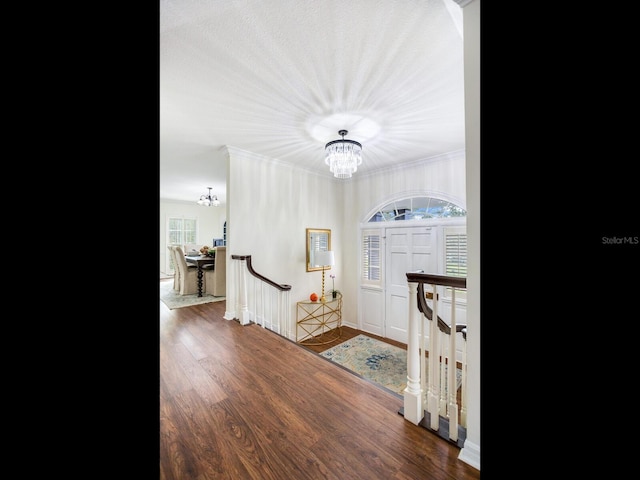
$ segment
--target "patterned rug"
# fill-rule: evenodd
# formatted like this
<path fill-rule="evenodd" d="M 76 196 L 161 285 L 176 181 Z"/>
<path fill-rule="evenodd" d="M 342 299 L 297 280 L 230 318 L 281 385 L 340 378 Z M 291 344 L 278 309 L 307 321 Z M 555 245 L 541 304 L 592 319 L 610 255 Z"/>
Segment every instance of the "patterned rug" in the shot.
<path fill-rule="evenodd" d="M 321 353 L 320 355 L 373 382 L 401 395 L 406 387 L 407 373 L 407 352 L 403 349 L 361 334 Z M 457 387 L 461 386 L 461 370 L 457 368 Z"/>
<path fill-rule="evenodd" d="M 227 298 L 224 296 L 217 297 L 204 293 L 202 297 L 198 297 L 197 294 L 184 295 L 180 295 L 173 290 L 173 280 L 160 282 L 160 300 L 170 309 L 174 309 L 215 302 L 223 301 Z"/>

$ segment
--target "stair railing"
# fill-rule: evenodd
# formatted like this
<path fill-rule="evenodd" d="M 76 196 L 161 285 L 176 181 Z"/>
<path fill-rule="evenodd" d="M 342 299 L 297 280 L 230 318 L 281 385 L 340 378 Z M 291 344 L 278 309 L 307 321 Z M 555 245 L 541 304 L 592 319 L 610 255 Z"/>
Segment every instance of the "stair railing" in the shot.
<path fill-rule="evenodd" d="M 410 295 L 407 350 L 407 386 L 404 392 L 404 407 L 402 413 L 406 420 L 434 431 L 440 435 L 455 443 L 461 443 L 466 435 L 466 325 L 457 322 L 456 311 L 459 306 L 456 302 L 456 290 L 466 291 L 466 278 L 411 272 L 406 273 Z M 450 295 L 449 321 L 443 320 L 438 312 L 443 303 L 437 291 L 438 287 L 449 287 Z M 461 363 L 461 406 L 457 400 L 457 363 Z M 461 359 L 457 359 L 457 337 L 461 337 Z M 425 292 L 425 284 L 430 287 Z"/>
<path fill-rule="evenodd" d="M 292 329 L 291 320 L 290 295 L 291 285 L 277 283 L 256 272 L 252 267 L 251 260 L 251 255 L 230 255 L 237 269 L 238 287 L 238 292 L 240 307 L 238 318 L 242 325 L 246 325 L 252 322 L 288 338 L 295 338 L 295 334 Z"/>

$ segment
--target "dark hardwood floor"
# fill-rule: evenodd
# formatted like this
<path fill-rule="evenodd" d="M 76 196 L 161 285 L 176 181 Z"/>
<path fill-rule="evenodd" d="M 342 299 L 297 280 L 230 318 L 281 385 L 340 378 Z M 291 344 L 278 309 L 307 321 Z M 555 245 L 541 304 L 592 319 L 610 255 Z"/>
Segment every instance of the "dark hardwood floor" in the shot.
<path fill-rule="evenodd" d="M 480 471 L 457 459 L 460 449 L 430 432 L 405 420 L 397 411 L 403 406 L 402 399 L 320 357 L 308 347 L 303 347 L 257 325 L 242 326 L 236 321 L 224 320 L 225 301 L 172 310 L 160 302 L 159 393 L 159 465 L 161 480 L 250 479 L 393 479 L 474 480 L 480 478 Z M 360 332 L 344 326 L 343 336 L 336 344 Z M 316 348 L 331 348 L 330 344 Z"/>
<path fill-rule="evenodd" d="M 340 338 L 332 342 L 322 345 L 309 345 L 303 342 L 299 344 L 317 353 L 320 353 L 332 347 L 350 339 L 364 332 L 347 326 L 341 326 L 342 332 Z M 406 350 L 406 344 L 393 340 L 375 335 L 367 332 L 366 335 L 396 346 Z"/>

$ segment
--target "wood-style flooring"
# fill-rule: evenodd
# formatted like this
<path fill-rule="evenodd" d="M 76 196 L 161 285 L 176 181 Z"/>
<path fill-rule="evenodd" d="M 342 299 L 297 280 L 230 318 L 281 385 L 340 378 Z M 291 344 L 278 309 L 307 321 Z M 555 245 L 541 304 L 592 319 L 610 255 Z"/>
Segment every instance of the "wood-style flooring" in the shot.
<path fill-rule="evenodd" d="M 457 459 L 460 449 L 441 439 L 437 435 L 407 421 L 398 412 L 403 405 L 402 399 L 320 357 L 314 352 L 255 324 L 241 326 L 236 320 L 224 320 L 225 301 L 172 310 L 160 302 L 159 371 L 159 467 L 161 480 L 250 479 L 393 479 L 474 480 L 480 478 L 480 471 Z M 344 326 L 343 336 L 338 343 L 359 332 Z"/>
<path fill-rule="evenodd" d="M 303 342 L 299 344 L 317 353 L 320 353 L 352 338 L 364 332 L 347 326 L 341 326 L 342 333 L 340 337 L 334 341 L 323 345 L 309 345 Z M 406 344 L 390 339 L 378 336 L 370 333 L 366 333 L 367 336 L 378 339 L 379 340 L 396 346 L 406 350 Z"/>

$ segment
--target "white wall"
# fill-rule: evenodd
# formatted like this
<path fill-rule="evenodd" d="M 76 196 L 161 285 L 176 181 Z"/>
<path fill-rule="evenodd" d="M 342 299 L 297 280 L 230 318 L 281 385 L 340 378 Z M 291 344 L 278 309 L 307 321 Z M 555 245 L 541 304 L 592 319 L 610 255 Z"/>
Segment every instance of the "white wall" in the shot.
<path fill-rule="evenodd" d="M 226 209 L 224 204 L 217 207 L 206 207 L 196 204 L 197 198 L 192 202 L 182 202 L 176 201 L 160 200 L 160 219 L 159 223 L 160 229 L 160 272 L 165 273 L 166 258 L 168 253 L 166 242 L 167 236 L 166 232 L 167 220 L 168 217 L 179 217 L 196 218 L 198 226 L 197 237 L 197 243 L 203 245 L 211 245 L 213 238 L 223 238 L 223 232 L 224 224 L 226 217 Z"/>
<path fill-rule="evenodd" d="M 291 285 L 291 317 L 295 322 L 295 302 L 308 298 L 312 291 L 320 294 L 322 272 L 306 272 L 306 228 L 330 229 L 332 233 L 332 248 L 335 252 L 336 265 L 325 273 L 327 281 L 331 272 L 340 278 L 342 266 L 341 231 L 341 219 L 336 214 L 340 193 L 340 184 L 327 177 L 312 174 L 252 153 L 230 148 L 229 154 L 227 196 L 229 207 L 229 221 L 227 227 L 227 251 L 229 255 L 251 255 L 253 270 L 278 283 Z M 235 273 L 232 268 L 234 262 L 227 261 L 227 299 L 235 299 Z M 236 305 L 227 305 L 227 311 L 236 311 Z"/>

